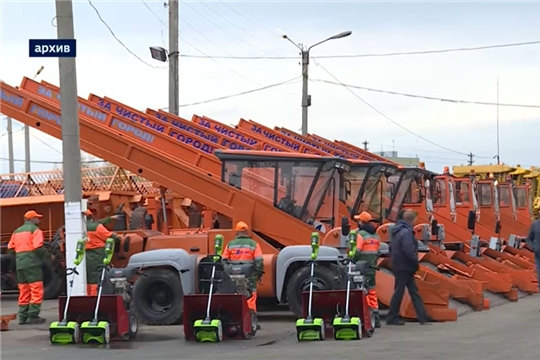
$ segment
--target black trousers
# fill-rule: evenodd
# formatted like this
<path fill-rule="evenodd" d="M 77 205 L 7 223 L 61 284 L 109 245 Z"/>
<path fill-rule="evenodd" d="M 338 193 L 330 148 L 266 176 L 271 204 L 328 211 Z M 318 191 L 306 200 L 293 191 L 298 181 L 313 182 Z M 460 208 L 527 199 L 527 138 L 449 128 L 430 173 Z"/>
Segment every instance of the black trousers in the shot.
<path fill-rule="evenodd" d="M 391 299 L 390 306 L 390 310 L 387 316 L 387 321 L 391 321 L 399 317 L 399 312 L 406 287 L 407 289 L 413 305 L 415 309 L 418 321 L 427 321 L 429 317 L 427 313 L 422 300 L 419 294 L 418 288 L 415 282 L 414 273 L 408 272 L 394 272 L 395 284 L 394 293 Z"/>

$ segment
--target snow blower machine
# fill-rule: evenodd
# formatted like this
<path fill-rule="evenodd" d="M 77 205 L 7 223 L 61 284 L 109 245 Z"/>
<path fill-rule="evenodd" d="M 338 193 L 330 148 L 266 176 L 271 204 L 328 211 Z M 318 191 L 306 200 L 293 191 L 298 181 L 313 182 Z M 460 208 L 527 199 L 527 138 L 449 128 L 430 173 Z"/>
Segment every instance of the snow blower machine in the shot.
<path fill-rule="evenodd" d="M 137 275 L 146 276 L 137 269 L 133 268 L 111 268 L 110 263 L 115 249 L 115 239 L 108 238 L 105 245 L 103 264 L 98 267 L 101 273 L 97 296 L 71 296 L 59 298 L 59 311 L 66 309 L 61 323 L 66 322 L 70 324 L 79 323 L 79 338 L 71 342 L 92 343 L 106 345 L 112 340 L 127 340 L 135 338 L 138 330 L 138 324 L 137 319 L 132 309 L 132 289 L 131 282 Z M 53 323 L 51 327 L 51 342 L 58 343 L 71 343 L 64 340 L 67 336 L 56 336 L 53 342 L 53 332 L 61 334 L 61 330 L 53 330 Z"/>
<path fill-rule="evenodd" d="M 79 274 L 76 267 L 81 264 L 84 259 L 85 251 L 85 240 L 78 240 L 76 248 L 76 257 L 74 261 L 75 267 L 66 269 L 66 275 L 68 276 L 72 275 L 72 277 L 69 281 L 69 287 L 64 306 L 60 306 L 59 309 L 64 309 L 63 316 L 60 321 L 56 321 L 51 323 L 49 328 L 50 340 L 52 344 L 71 344 L 78 343 L 80 339 L 79 332 L 79 325 L 77 321 L 68 321 L 68 312 L 75 276 Z"/>
<path fill-rule="evenodd" d="M 325 324 L 323 318 L 318 317 L 314 318 L 312 313 L 313 301 L 313 286 L 315 269 L 317 256 L 318 257 L 320 236 L 318 232 L 313 232 L 311 236 L 311 243 L 312 251 L 310 260 L 306 263 L 311 267 L 307 307 L 307 317 L 296 320 L 297 340 L 300 341 L 320 341 L 325 339 Z M 303 303 L 306 303 L 304 299 Z"/>
<path fill-rule="evenodd" d="M 256 313 L 248 308 L 247 300 L 252 296 L 251 292 L 252 286 L 251 282 L 256 270 L 252 263 L 232 262 L 222 258 L 223 243 L 224 239 L 222 235 L 215 235 L 215 254 L 205 257 L 199 262 L 198 269 L 199 294 L 183 295 L 183 318 L 185 339 L 189 341 L 194 340 L 198 342 L 220 342 L 226 339 L 249 339 L 256 335 L 258 324 Z"/>
<path fill-rule="evenodd" d="M 336 340 L 360 340 L 363 336 L 371 337 L 375 329 L 375 315 L 372 309 L 368 306 L 366 298 L 368 290 L 367 281 L 364 275 L 371 265 L 365 261 L 354 261 L 357 248 L 357 238 L 358 234 L 356 230 L 350 230 L 347 241 L 348 247 L 346 256 L 338 260 L 332 267 L 336 269 L 339 282 L 338 289 L 303 292 L 304 313 L 308 316 L 312 308 L 312 318 L 322 319 L 324 325 L 325 337 L 332 337 Z"/>

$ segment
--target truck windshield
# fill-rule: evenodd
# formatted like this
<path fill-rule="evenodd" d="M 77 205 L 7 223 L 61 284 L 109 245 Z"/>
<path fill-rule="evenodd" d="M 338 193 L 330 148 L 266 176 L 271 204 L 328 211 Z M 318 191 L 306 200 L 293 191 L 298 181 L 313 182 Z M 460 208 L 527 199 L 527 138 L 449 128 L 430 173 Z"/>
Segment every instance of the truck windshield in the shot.
<path fill-rule="evenodd" d="M 382 166 L 378 165 L 379 166 L 372 166 L 365 181 L 363 192 L 359 194 L 358 205 L 356 213 L 360 213 L 365 211 L 370 213 L 374 218 L 380 218 L 382 214 L 380 210 L 382 194 L 385 189 L 385 185 L 379 181 L 383 178 Z"/>
<path fill-rule="evenodd" d="M 344 182 L 344 187 L 350 195 L 346 197 L 345 203 L 350 214 L 354 216 L 358 213 L 356 204 L 359 197 L 361 198 L 362 187 L 367 176 L 370 171 L 370 166 L 356 166 L 352 165 L 350 172 L 343 174 Z"/>
<path fill-rule="evenodd" d="M 394 222 L 397 221 L 397 216 L 402 207 L 406 197 L 411 188 L 411 184 L 414 179 L 416 175 L 416 171 L 412 170 L 408 170 L 401 172 L 399 180 L 393 193 L 393 197 L 391 203 L 391 207 L 386 217 L 389 220 Z"/>
<path fill-rule="evenodd" d="M 338 160 L 312 160 L 298 161 L 282 158 L 283 160 L 270 161 L 258 160 L 223 160 L 223 168 L 222 181 L 239 189 L 251 192 L 273 203 L 275 207 L 308 224 L 314 224 L 318 221 L 333 224 L 337 205 L 340 181 L 339 168 L 343 169 Z"/>

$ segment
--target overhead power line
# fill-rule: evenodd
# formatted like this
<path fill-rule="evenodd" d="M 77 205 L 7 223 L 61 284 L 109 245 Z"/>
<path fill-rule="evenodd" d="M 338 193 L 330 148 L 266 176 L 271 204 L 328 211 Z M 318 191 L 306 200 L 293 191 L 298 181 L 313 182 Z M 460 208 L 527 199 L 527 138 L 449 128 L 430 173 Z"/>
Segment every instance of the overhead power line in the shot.
<path fill-rule="evenodd" d="M 296 77 L 288 80 L 273 84 L 254 89 L 233 94 L 219 97 L 206 100 L 187 104 L 183 104 L 178 107 L 186 107 L 203 104 L 231 98 L 240 96 L 261 91 L 276 87 L 287 84 L 291 84 L 297 82 L 301 76 Z"/>
<path fill-rule="evenodd" d="M 221 3 L 228 8 L 237 15 L 245 20 L 249 22 L 256 27 L 258 27 L 272 36 L 280 35 L 276 33 L 277 32 L 269 29 L 262 25 L 259 21 L 255 21 L 248 17 L 228 3 L 221 0 L 217 0 Z M 293 51 L 289 48 L 286 48 L 272 44 L 271 46 L 276 47 L 274 48 L 290 53 Z"/>
<path fill-rule="evenodd" d="M 493 106 L 513 107 L 528 108 L 540 108 L 540 105 L 519 104 L 487 102 L 479 101 L 463 100 L 443 98 L 436 97 L 423 95 L 419 95 L 399 92 L 386 90 L 377 89 L 366 87 L 346 84 L 327 80 L 319 79 L 313 79 L 310 81 L 316 82 L 320 82 L 335 85 L 344 86 L 350 88 L 375 92 L 408 97 L 429 100 L 439 101 L 460 104 L 486 105 Z"/>
<path fill-rule="evenodd" d="M 92 8 L 100 20 L 108 30 L 115 40 L 127 51 L 133 56 L 141 62 L 146 65 L 152 68 L 159 69 L 167 69 L 164 67 L 156 66 L 149 63 L 145 61 L 130 49 L 120 40 L 112 29 L 103 18 L 100 13 L 99 11 L 92 2 L 91 0 L 87 0 L 89 4 Z"/>
<path fill-rule="evenodd" d="M 385 114 L 369 103 L 344 84 L 335 76 L 321 64 L 314 59 L 316 65 L 320 67 L 329 75 L 333 78 L 339 83 L 348 91 L 357 98 L 377 113 L 395 125 L 414 136 L 432 145 L 445 150 L 449 152 L 461 155 L 468 156 L 468 153 L 461 152 L 444 146 L 430 140 L 416 133 L 402 125 Z"/>
<path fill-rule="evenodd" d="M 319 56 L 316 58 L 321 59 L 353 58 L 380 57 L 405 56 L 436 54 L 456 52 L 478 51 L 485 50 L 502 48 L 535 45 L 540 44 L 540 40 L 533 41 L 480 46 L 474 47 L 465 47 L 418 51 L 393 52 L 385 53 L 348 54 L 335 55 Z M 217 59 L 258 60 L 275 60 L 298 59 L 298 56 L 210 56 Z M 181 57 L 192 58 L 203 58 L 206 56 L 186 54 L 182 54 Z"/>
<path fill-rule="evenodd" d="M 240 77 L 258 85 L 265 87 L 265 85 L 239 72 L 208 55 L 203 51 L 189 42 L 184 39 L 180 34 L 179 37 L 182 41 L 184 43 L 196 51 L 200 53 L 202 57 L 211 60 L 217 64 L 221 66 Z M 180 18 L 184 24 L 190 28 L 198 34 L 208 42 L 213 45 L 220 50 L 226 53 L 230 54 L 227 50 L 223 48 L 206 36 L 193 25 L 182 16 Z M 140 0 L 144 5 L 151 13 L 163 26 L 163 27 L 168 28 L 167 24 L 148 4 L 145 0 Z M 163 31 L 161 31 L 162 39 L 163 41 Z M 285 93 L 291 95 L 296 95 L 298 94 Z M 282 92 L 277 90 L 275 91 Z"/>

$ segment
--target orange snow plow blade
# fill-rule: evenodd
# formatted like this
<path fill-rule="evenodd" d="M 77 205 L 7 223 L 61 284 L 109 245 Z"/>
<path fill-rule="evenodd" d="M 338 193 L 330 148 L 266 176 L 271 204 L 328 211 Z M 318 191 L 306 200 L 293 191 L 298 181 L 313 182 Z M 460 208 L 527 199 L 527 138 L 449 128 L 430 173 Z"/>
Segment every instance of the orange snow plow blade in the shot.
<path fill-rule="evenodd" d="M 425 272 L 420 271 L 415 277 L 419 292 L 428 313 L 434 320 L 443 322 L 446 321 L 456 321 L 458 316 L 457 310 L 449 308 L 450 292 L 441 288 L 439 279 L 432 278 L 423 276 Z M 389 259 L 384 259 L 379 262 L 379 267 L 383 271 L 378 271 L 376 275 L 377 287 L 377 294 L 380 302 L 388 307 L 394 291 L 394 279 L 392 275 L 386 271 L 391 270 L 391 264 Z M 407 292 L 404 297 L 400 310 L 400 316 L 407 319 L 416 319 L 416 313 Z"/>
<path fill-rule="evenodd" d="M 517 300 L 517 290 L 513 288 L 512 279 L 508 274 L 496 273 L 486 268 L 465 260 L 471 255 L 460 252 L 444 251 L 435 246 L 430 246 L 430 253 L 424 255 L 422 261 L 436 265 L 439 270 L 453 276 L 459 276 L 460 279 L 468 279 L 480 283 L 482 292 L 488 291 L 495 294 L 499 294 L 512 300 Z M 480 300 L 474 300 L 478 294 L 472 296 L 471 292 L 479 289 L 476 285 L 466 284 L 471 287 L 466 299 L 468 299 L 467 303 L 477 309 L 479 308 Z M 484 301 L 484 309 L 489 304 Z M 472 300 L 477 301 L 474 304 Z"/>

